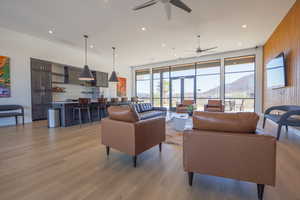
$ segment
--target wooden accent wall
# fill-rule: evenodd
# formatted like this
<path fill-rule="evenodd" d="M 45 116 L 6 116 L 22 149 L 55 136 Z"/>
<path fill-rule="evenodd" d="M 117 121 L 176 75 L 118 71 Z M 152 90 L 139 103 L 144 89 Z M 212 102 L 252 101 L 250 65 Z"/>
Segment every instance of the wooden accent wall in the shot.
<path fill-rule="evenodd" d="M 264 73 L 264 95 L 263 105 L 264 109 L 274 105 L 292 104 L 296 105 L 300 105 L 300 0 L 297 0 L 286 16 L 278 26 L 264 46 L 264 72 L 266 71 L 266 65 L 270 60 L 276 56 L 281 52 L 284 52 L 286 56 L 287 70 L 288 87 L 279 89 L 268 89 L 266 82 L 266 73 Z"/>

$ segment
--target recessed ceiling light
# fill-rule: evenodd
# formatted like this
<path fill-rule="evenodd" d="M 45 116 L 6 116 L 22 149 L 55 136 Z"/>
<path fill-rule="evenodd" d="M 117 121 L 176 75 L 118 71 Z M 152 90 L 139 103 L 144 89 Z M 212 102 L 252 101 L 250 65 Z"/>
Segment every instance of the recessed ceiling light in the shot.
<path fill-rule="evenodd" d="M 146 31 L 146 27 L 142 27 L 141 29 L 142 31 Z"/>
<path fill-rule="evenodd" d="M 91 48 L 93 49 L 94 47 L 95 46 L 91 44 L 90 47 Z"/>
<path fill-rule="evenodd" d="M 247 28 L 247 24 L 244 24 L 243 23 L 242 28 L 246 29 L 244 28 Z"/>
<path fill-rule="evenodd" d="M 161 44 L 162 47 L 166 47 L 166 44 L 164 43 Z"/>
<path fill-rule="evenodd" d="M 55 32 L 53 30 L 49 30 L 48 32 L 49 34 L 53 34 Z"/>

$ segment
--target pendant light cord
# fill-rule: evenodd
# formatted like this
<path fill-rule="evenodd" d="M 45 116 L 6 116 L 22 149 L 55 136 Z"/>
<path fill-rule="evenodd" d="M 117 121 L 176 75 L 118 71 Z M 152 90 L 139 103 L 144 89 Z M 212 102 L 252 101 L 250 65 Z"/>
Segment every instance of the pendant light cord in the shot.
<path fill-rule="evenodd" d="M 115 71 L 115 49 L 117 48 L 113 47 L 112 46 L 113 52 L 113 71 Z"/>
<path fill-rule="evenodd" d="M 86 35 L 84 35 L 85 41 L 85 65 L 87 65 L 87 40 L 88 36 Z"/>

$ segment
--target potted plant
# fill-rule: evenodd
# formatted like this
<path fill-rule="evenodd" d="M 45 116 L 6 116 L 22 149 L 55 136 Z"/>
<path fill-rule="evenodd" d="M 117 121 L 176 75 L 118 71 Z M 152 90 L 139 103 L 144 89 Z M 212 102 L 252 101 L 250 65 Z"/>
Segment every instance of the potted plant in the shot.
<path fill-rule="evenodd" d="M 189 116 L 192 116 L 193 114 L 194 108 L 195 110 L 194 105 L 189 105 L 187 108 L 187 109 Z"/>

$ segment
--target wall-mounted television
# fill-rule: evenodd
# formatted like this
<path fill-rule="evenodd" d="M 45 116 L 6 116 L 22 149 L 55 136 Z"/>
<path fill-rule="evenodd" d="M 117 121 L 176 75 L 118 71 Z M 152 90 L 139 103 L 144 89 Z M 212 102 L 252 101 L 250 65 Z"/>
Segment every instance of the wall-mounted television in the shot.
<path fill-rule="evenodd" d="M 271 60 L 267 65 L 267 87 L 273 89 L 285 87 L 287 86 L 286 69 L 285 58 L 284 53 L 280 53 L 280 54 Z"/>

